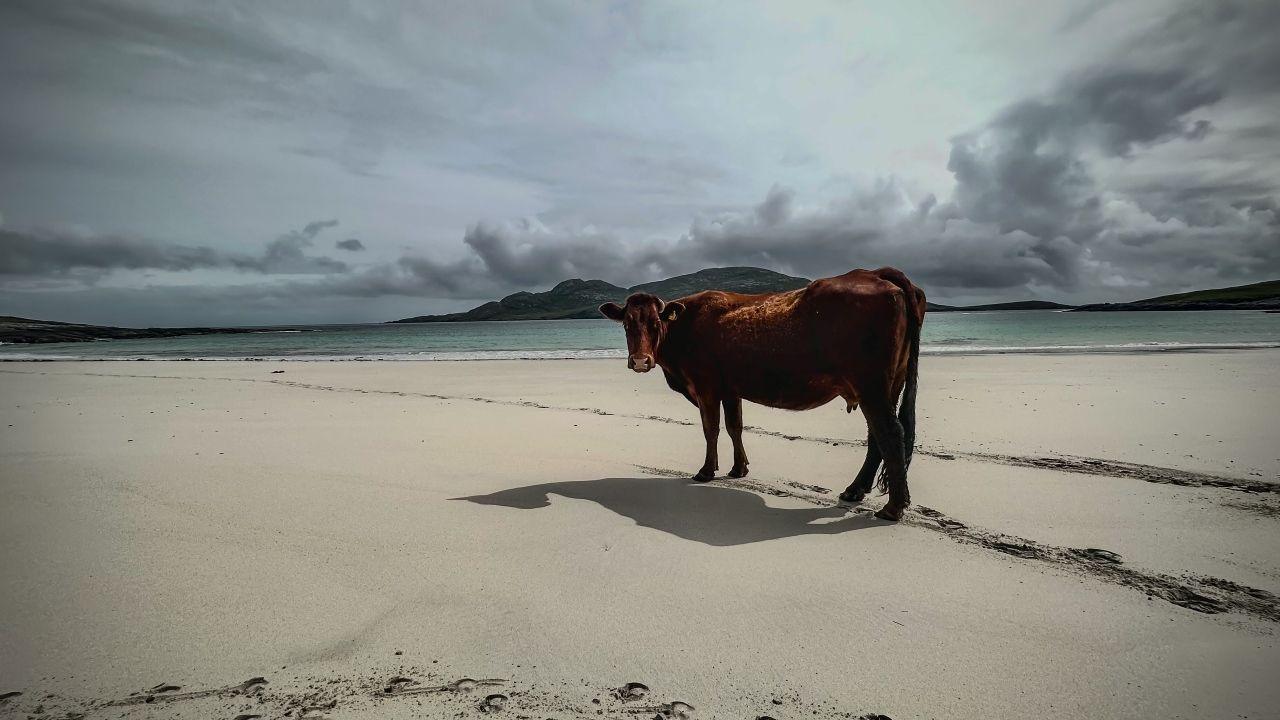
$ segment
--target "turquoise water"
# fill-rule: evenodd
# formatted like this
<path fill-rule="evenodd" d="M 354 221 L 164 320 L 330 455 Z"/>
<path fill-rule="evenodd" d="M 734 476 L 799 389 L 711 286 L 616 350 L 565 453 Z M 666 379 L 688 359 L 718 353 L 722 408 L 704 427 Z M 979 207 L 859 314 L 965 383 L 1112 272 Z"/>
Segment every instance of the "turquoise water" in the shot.
<path fill-rule="evenodd" d="M 625 339 L 620 325 L 603 320 L 315 326 L 286 331 L 266 329 L 247 334 L 198 336 L 158 339 L 0 346 L 0 359 L 225 359 L 248 358 L 311 360 L 342 359 L 460 360 L 624 357 Z M 1068 313 L 1049 310 L 970 313 L 936 313 L 928 315 L 921 340 L 924 354 L 960 353 L 965 354 L 1030 352 L 1120 352 L 1255 347 L 1280 347 L 1280 315 L 1257 311 Z"/>

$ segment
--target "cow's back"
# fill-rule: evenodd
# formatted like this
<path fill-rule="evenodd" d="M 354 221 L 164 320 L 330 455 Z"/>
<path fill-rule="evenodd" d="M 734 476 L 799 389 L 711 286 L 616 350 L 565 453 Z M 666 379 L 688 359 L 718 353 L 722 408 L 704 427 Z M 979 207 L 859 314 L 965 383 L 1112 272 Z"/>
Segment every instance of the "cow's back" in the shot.
<path fill-rule="evenodd" d="M 681 299 L 690 317 L 683 330 L 681 366 L 694 383 L 718 383 L 722 392 L 774 407 L 803 409 L 823 404 L 840 394 L 847 396 L 861 368 L 893 362 L 906 328 L 901 320 L 902 290 L 872 271 L 856 270 L 837 277 L 815 280 L 803 289 L 754 296 L 710 290 Z"/>

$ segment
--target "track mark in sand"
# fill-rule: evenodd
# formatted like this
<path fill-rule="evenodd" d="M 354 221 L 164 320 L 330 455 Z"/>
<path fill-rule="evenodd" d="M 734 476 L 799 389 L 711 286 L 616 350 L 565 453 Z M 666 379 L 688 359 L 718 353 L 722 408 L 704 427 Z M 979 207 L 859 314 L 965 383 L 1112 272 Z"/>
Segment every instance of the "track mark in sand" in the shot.
<path fill-rule="evenodd" d="M 307 706 L 300 708 L 298 718 L 309 719 L 325 718 L 328 711 L 334 710 L 337 706 L 337 700 L 333 700 L 319 705 Z"/>
<path fill-rule="evenodd" d="M 1258 502 L 1246 501 L 1242 502 L 1228 501 L 1219 501 L 1222 506 L 1228 507 L 1264 517 L 1271 518 L 1280 518 L 1280 502 Z"/>
<path fill-rule="evenodd" d="M 22 691 L 7 691 L 9 692 L 0 693 L 0 704 L 12 698 L 18 697 L 22 695 Z"/>
<path fill-rule="evenodd" d="M 900 523 L 941 533 L 962 544 L 973 545 L 1021 559 L 1041 562 L 1126 587 L 1189 609 L 1206 614 L 1237 612 L 1280 624 L 1280 597 L 1267 591 L 1242 585 L 1223 579 L 1187 574 L 1180 577 L 1143 570 L 1126 565 L 1119 554 L 1105 549 L 1058 547 L 1003 533 L 973 527 L 928 506 L 912 505 Z M 798 499 L 819 506 L 832 506 L 830 500 L 817 493 L 801 489 L 787 490 L 758 480 L 718 478 L 707 483 Z M 687 477 L 688 473 L 637 465 L 642 471 L 666 477 Z M 849 506 L 838 503 L 854 514 L 870 514 L 870 508 Z"/>
<path fill-rule="evenodd" d="M 1179 577 L 1137 569 L 1126 565 L 1119 554 L 1098 548 L 1067 548 L 1047 545 L 1023 538 L 966 526 L 931 508 L 920 506 L 915 510 L 937 529 L 958 542 L 980 546 L 1016 557 L 1049 563 L 1145 593 L 1149 597 L 1159 597 L 1173 604 L 1207 614 L 1239 612 L 1280 624 L 1280 599 L 1268 592 L 1213 578 L 1191 575 Z M 927 523 L 911 523 L 927 527 Z"/>
<path fill-rule="evenodd" d="M 1128 462 L 1066 456 L 1025 457 L 990 453 L 957 453 L 962 456 L 978 460 L 1013 466 L 1052 470 L 1108 477 L 1135 479 L 1150 483 L 1192 487 L 1210 487 L 1252 493 L 1265 493 L 1280 494 L 1280 483 L 1275 483 L 1222 476 Z"/>
<path fill-rule="evenodd" d="M 1225 489 L 1244 493 L 1280 495 L 1280 483 L 1231 477 L 1128 462 L 1069 456 L 1022 456 L 980 452 L 942 451 L 917 448 L 916 454 L 949 461 L 959 459 L 1106 477 L 1141 480 L 1145 482 L 1186 487 Z M 263 383 L 308 390 L 396 396 L 568 412 L 574 412 L 691 427 L 699 426 L 697 422 L 658 415 L 616 412 L 590 407 L 557 406 L 531 401 L 392 390 L 375 390 L 325 385 L 271 378 L 146 375 L 137 374 L 84 372 L 55 374 L 100 377 Z M 863 447 L 866 441 L 837 438 L 789 434 L 746 425 L 743 432 L 761 436 L 841 447 Z M 7 370 L 0 373 L 47 376 L 50 372 Z"/>
<path fill-rule="evenodd" d="M 682 701 L 673 701 L 666 704 L 628 708 L 627 713 L 638 714 L 656 713 L 655 715 L 665 718 L 673 718 L 679 720 L 691 720 L 696 709 L 691 705 Z"/>
<path fill-rule="evenodd" d="M 678 478 L 687 478 L 692 476 L 689 472 L 679 471 L 637 464 L 634 466 L 646 474 L 658 476 Z"/>
<path fill-rule="evenodd" d="M 451 683 L 440 686 L 420 686 L 415 679 L 404 677 L 396 677 L 391 679 L 381 692 L 382 696 L 395 696 L 445 692 L 468 693 L 479 687 L 501 686 L 506 683 L 506 679 L 479 679 L 463 678 Z"/>
<path fill-rule="evenodd" d="M 250 696 L 260 693 L 267 683 L 264 677 L 255 677 L 237 685 L 205 690 L 178 693 L 180 686 L 162 683 L 150 689 L 134 693 L 125 699 L 109 703 L 111 705 L 131 705 L 190 700 L 218 696 L 226 697 L 237 696 Z"/>
<path fill-rule="evenodd" d="M 798 489 L 825 495 L 831 493 L 831 489 L 820 486 L 805 484 L 793 481 L 786 481 L 785 484 L 791 487 Z"/>
<path fill-rule="evenodd" d="M 390 679 L 379 695 L 385 697 L 439 693 L 449 693 L 468 694 L 481 687 L 503 686 L 508 680 L 495 678 L 489 679 L 479 679 L 463 678 L 449 684 L 438 686 L 421 686 L 416 679 L 403 676 L 397 676 Z M 484 714 L 501 712 L 508 704 L 510 697 L 502 693 L 492 693 L 483 698 L 476 708 Z"/>

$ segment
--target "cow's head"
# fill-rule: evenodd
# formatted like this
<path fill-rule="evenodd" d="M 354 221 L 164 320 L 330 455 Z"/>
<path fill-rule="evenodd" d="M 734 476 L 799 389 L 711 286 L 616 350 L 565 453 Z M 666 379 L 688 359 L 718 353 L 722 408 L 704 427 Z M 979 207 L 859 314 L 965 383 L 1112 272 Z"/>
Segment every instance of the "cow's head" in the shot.
<path fill-rule="evenodd" d="M 628 349 L 628 367 L 637 372 L 647 372 L 655 366 L 658 351 L 670 324 L 686 309 L 679 301 L 665 303 L 655 296 L 645 293 L 637 293 L 628 297 L 624 306 L 611 302 L 601 305 L 599 309 L 604 316 L 623 324 L 626 334 Z"/>

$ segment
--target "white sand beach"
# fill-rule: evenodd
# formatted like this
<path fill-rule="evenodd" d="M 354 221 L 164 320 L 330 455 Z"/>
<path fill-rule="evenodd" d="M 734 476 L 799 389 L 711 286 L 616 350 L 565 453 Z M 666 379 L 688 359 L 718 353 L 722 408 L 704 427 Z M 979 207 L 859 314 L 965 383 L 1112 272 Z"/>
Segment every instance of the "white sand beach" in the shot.
<path fill-rule="evenodd" d="M 487 709 L 512 718 L 645 717 L 693 706 L 693 717 L 1090 718 L 1268 718 L 1280 704 L 1280 350 L 1211 353 L 925 357 L 921 366 L 920 447 L 909 476 L 914 507 L 898 525 L 871 518 L 880 495 L 851 510 L 834 504 L 861 462 L 865 423 L 838 402 L 803 414 L 746 406 L 751 476 L 690 484 L 703 452 L 695 409 L 654 375 L 635 376 L 619 361 L 447 362 L 21 362 L 0 364 L 0 694 L 0 718 L 478 717 Z M 464 678 L 496 681 L 473 690 L 421 691 Z M 648 686 L 648 696 L 631 700 L 613 692 L 630 681 Z M 502 709 L 483 704 L 491 693 L 506 696 Z"/>

